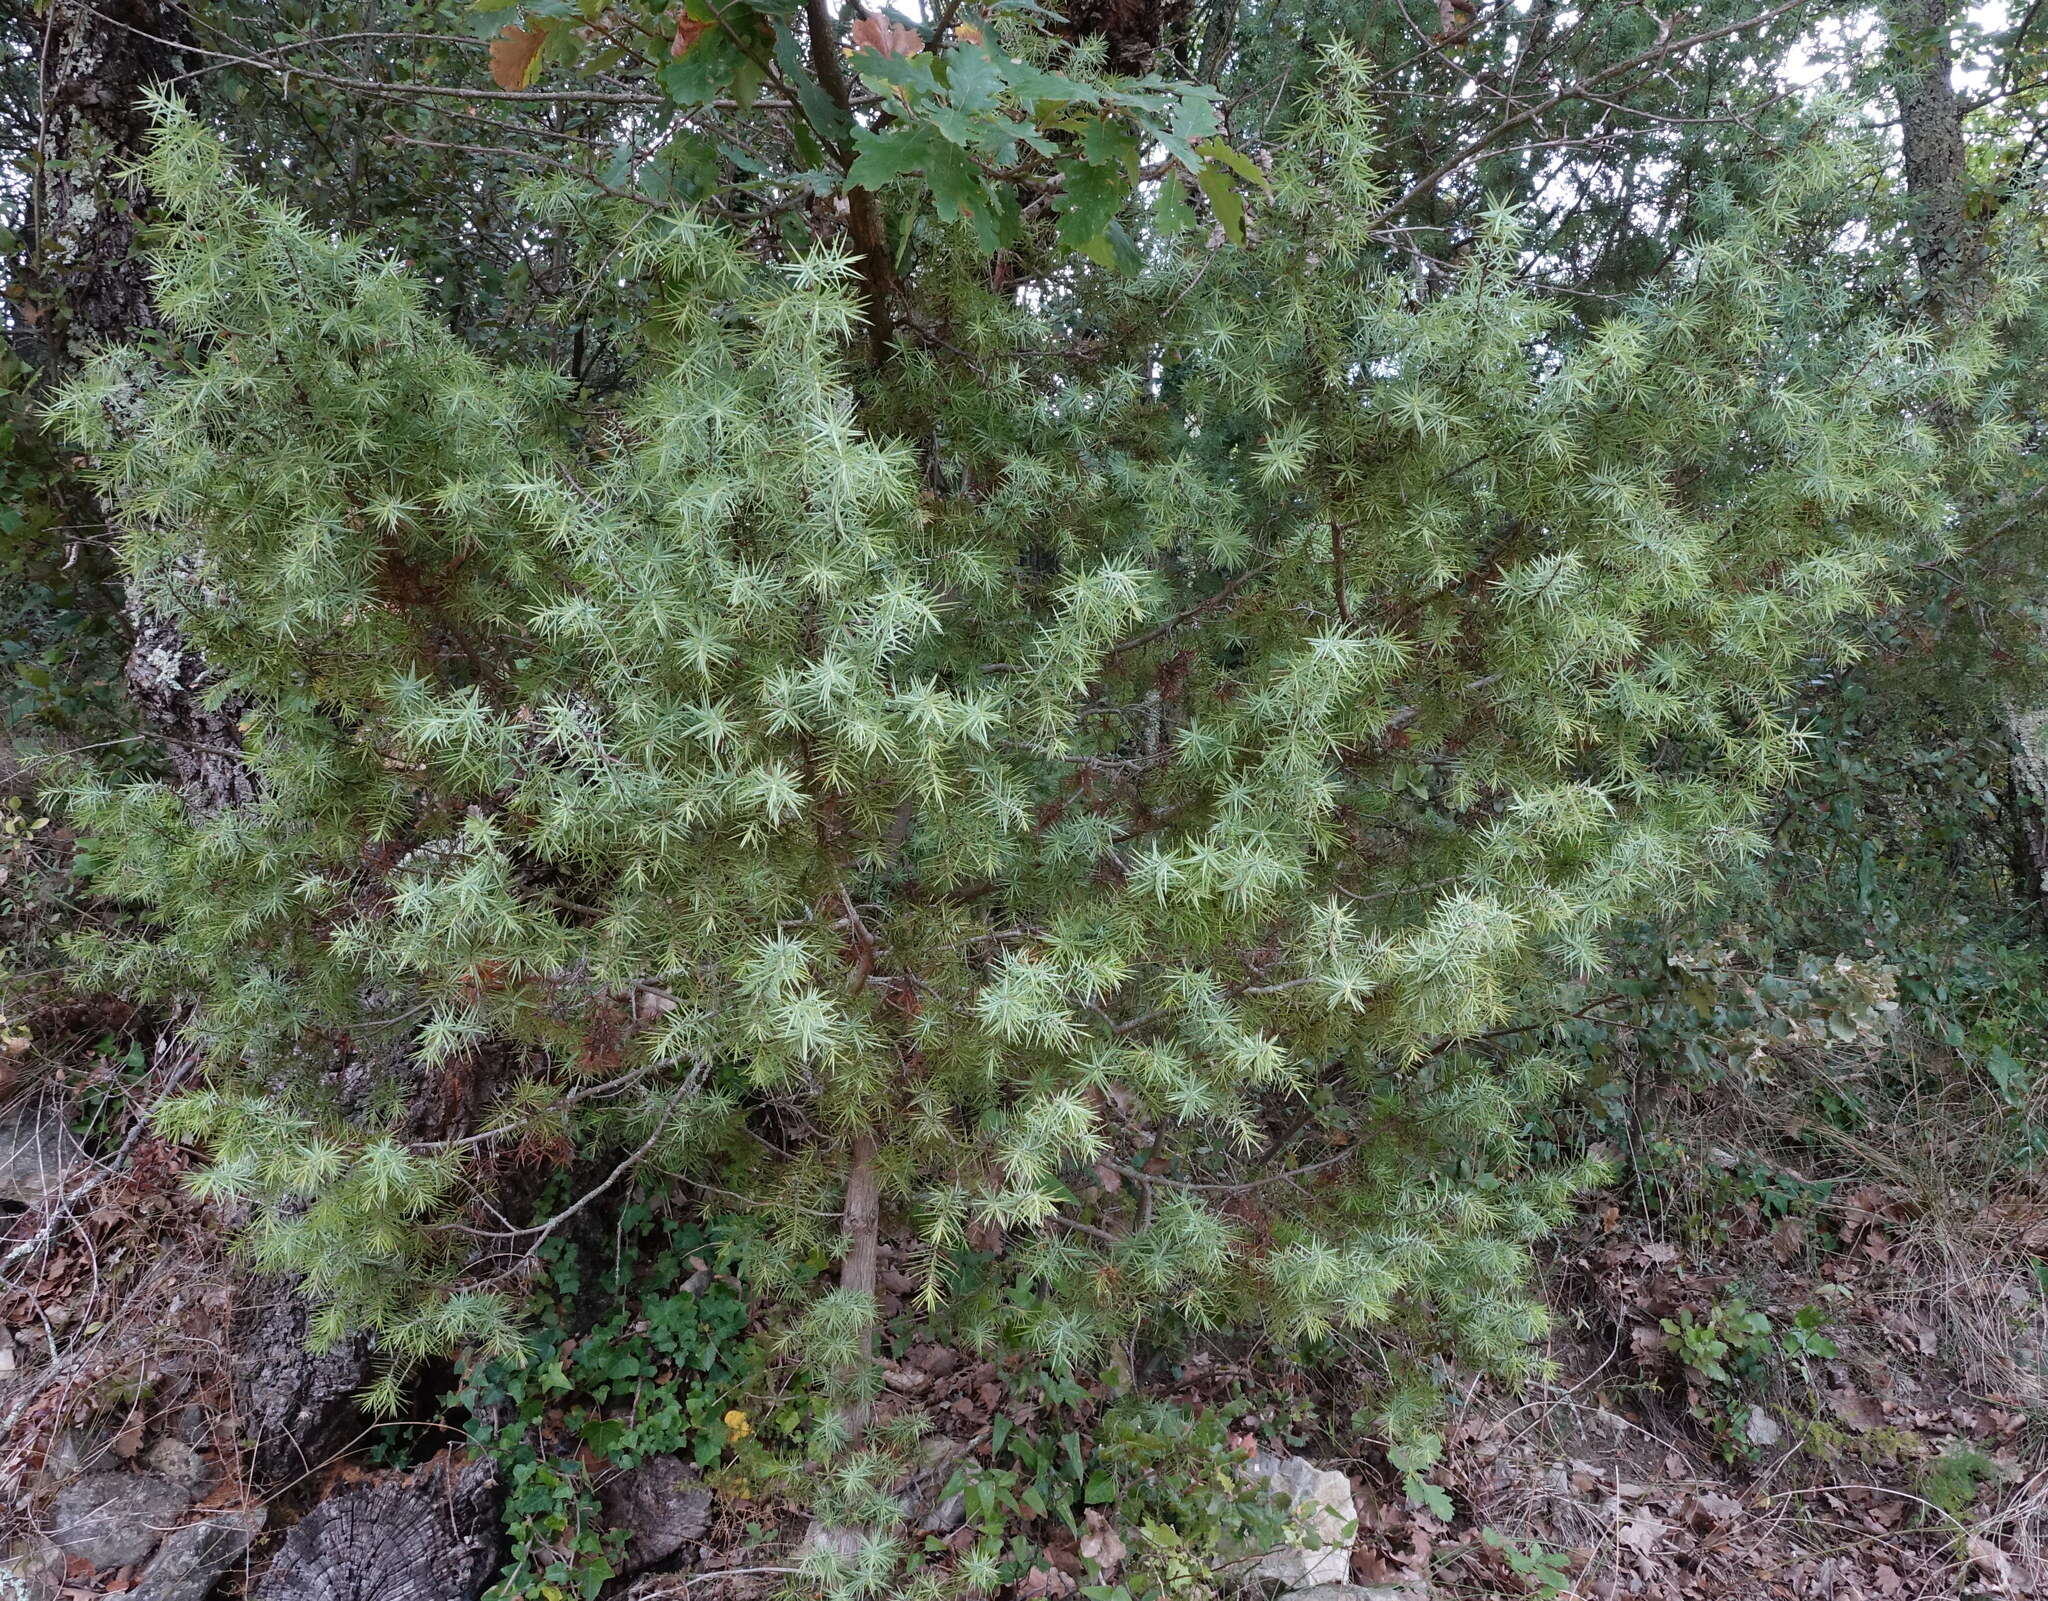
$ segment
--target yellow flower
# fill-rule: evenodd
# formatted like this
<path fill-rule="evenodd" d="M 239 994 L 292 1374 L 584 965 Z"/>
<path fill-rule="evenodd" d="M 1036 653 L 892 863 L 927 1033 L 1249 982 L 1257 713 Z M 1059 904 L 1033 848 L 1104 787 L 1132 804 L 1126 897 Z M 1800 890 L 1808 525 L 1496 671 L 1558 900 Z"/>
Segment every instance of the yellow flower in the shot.
<path fill-rule="evenodd" d="M 744 1410 L 734 1409 L 725 1413 L 722 1420 L 729 1433 L 730 1439 L 734 1442 L 748 1438 L 753 1431 L 747 1414 Z"/>

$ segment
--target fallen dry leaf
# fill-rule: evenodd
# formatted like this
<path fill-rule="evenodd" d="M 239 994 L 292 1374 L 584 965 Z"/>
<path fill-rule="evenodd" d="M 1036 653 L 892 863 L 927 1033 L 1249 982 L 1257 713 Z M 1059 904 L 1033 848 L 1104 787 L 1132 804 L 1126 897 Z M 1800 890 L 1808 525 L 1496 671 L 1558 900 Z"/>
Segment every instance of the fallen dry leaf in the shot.
<path fill-rule="evenodd" d="M 1646 1508 L 1638 1508 L 1619 1530 L 1617 1538 L 1623 1544 L 1646 1556 L 1654 1554 L 1664 1543 L 1668 1530 L 1664 1521 Z"/>
<path fill-rule="evenodd" d="M 1078 1543 L 1079 1555 L 1098 1565 L 1101 1577 L 1105 1582 L 1113 1579 L 1127 1555 L 1127 1548 L 1114 1528 L 1107 1523 L 1099 1512 L 1092 1509 L 1087 1514 L 1088 1529 Z"/>
<path fill-rule="evenodd" d="M 2011 1577 L 2009 1556 L 1983 1536 L 1973 1534 L 1968 1535 L 1966 1543 L 1967 1554 L 1972 1565 L 1988 1579 L 2003 1584 Z"/>
<path fill-rule="evenodd" d="M 1828 1405 L 1848 1426 L 1860 1433 L 1867 1433 L 1883 1426 L 1885 1420 L 1881 1405 L 1871 1397 L 1852 1391 L 1830 1393 L 1827 1397 Z"/>
<path fill-rule="evenodd" d="M 1709 1491 L 1702 1491 L 1686 1498 L 1681 1511 L 1693 1528 L 1704 1533 L 1716 1528 L 1729 1526 L 1741 1515 L 1741 1502 L 1731 1497 Z"/>

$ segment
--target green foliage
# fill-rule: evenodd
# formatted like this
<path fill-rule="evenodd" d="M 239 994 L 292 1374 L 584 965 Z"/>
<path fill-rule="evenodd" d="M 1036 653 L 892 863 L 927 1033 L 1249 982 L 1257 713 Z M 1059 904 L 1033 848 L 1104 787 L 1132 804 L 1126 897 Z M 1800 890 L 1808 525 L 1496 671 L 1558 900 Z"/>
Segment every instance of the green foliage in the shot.
<path fill-rule="evenodd" d="M 1926 1466 L 1919 1486 L 1920 1494 L 1935 1507 L 1952 1518 L 1957 1518 L 1970 1510 L 1985 1487 L 1999 1482 L 2008 1476 L 2009 1470 L 1993 1458 L 1972 1446 L 1960 1442 L 1951 1446 Z"/>
<path fill-rule="evenodd" d="M 1675 1319 L 1661 1319 L 1662 1329 L 1673 1342 L 1678 1360 L 1689 1372 L 1714 1385 L 1732 1387 L 1760 1379 L 1772 1329 L 1769 1318 L 1737 1299 L 1714 1304 L 1704 1319 L 1696 1319 L 1690 1310 L 1681 1310 Z"/>
<path fill-rule="evenodd" d="M 34 372 L 11 351 L 0 351 L 0 597 L 0 736 L 10 747 L 46 734 L 102 733 L 117 727 L 120 641 L 106 584 L 107 557 L 75 528 L 66 530 L 68 497 L 76 498 L 76 487 L 38 419 Z"/>
<path fill-rule="evenodd" d="M 1803 1306 L 1783 1328 L 1739 1297 L 1715 1302 L 1697 1317 L 1691 1309 L 1681 1309 L 1675 1317 L 1659 1320 L 1671 1351 L 1687 1376 L 1689 1409 L 1714 1433 L 1723 1456 L 1732 1462 L 1751 1454 L 1751 1401 L 1787 1363 L 1803 1372 L 1809 1359 L 1830 1359 L 1840 1354 L 1834 1342 L 1820 1332 L 1828 1315 L 1818 1306 Z"/>
<path fill-rule="evenodd" d="M 1109 75 L 1099 42 L 1071 47 L 1045 32 L 1046 12 L 1033 4 L 1003 3 L 985 12 L 950 8 L 938 19 L 914 28 L 885 13 L 860 16 L 844 44 L 845 64 L 820 70 L 801 7 L 784 0 L 689 0 L 672 16 L 666 0 L 644 0 L 624 8 L 632 28 L 668 42 L 665 62 L 621 44 L 619 29 L 590 27 L 605 8 L 563 0 L 529 0 L 510 8 L 483 0 L 474 23 L 483 35 L 505 31 L 517 47 L 522 89 L 548 73 L 649 75 L 660 96 L 685 115 L 719 103 L 758 130 L 760 93 L 770 87 L 790 119 L 789 167 L 778 171 L 736 143 L 721 145 L 684 131 L 653 158 L 622 142 L 607 183 L 661 201 L 704 199 L 703 187 L 675 183 L 679 152 L 686 167 L 730 163 L 767 194 L 872 192 L 890 199 L 900 247 L 924 212 L 965 227 L 987 253 L 1021 242 L 1024 205 L 1043 195 L 1058 219 L 1051 237 L 1100 266 L 1136 270 L 1139 247 L 1118 217 L 1147 178 L 1186 209 L 1188 180 L 1204 193 L 1231 239 L 1241 238 L 1245 193 L 1266 187 L 1259 169 L 1223 139 L 1218 92 L 1181 79 Z M 853 96 L 834 80 L 850 74 L 865 103 L 880 101 L 887 114 L 855 119 Z M 836 37 L 822 47 L 841 54 Z"/>
<path fill-rule="evenodd" d="M 1820 1307 L 1808 1305 L 1797 1309 L 1790 1323 L 1777 1333 L 1780 1349 L 1787 1358 L 1802 1364 L 1809 1359 L 1828 1360 L 1839 1356 L 1839 1349 L 1833 1341 L 1818 1331 L 1828 1322 L 1827 1313 Z"/>
<path fill-rule="evenodd" d="M 1410 1504 L 1447 1521 L 1454 1511 L 1448 1493 L 1427 1476 L 1443 1459 L 1445 1443 L 1442 1427 L 1442 1397 L 1429 1376 L 1412 1370 L 1402 1374 L 1381 1399 L 1377 1411 L 1362 1406 L 1348 1419 L 1351 1432 L 1385 1440 L 1388 1463 L 1398 1475 L 1403 1493 Z"/>
<path fill-rule="evenodd" d="M 1538 1597 L 1540 1601 L 1554 1601 L 1571 1587 L 1568 1553 L 1549 1549 L 1539 1541 L 1519 1542 L 1489 1526 L 1480 1531 L 1480 1538 L 1522 1583 L 1523 1592 Z"/>
<path fill-rule="evenodd" d="M 595 1482 L 607 1469 L 632 1469 L 656 1457 L 679 1456 L 709 1468 L 748 1433 L 742 1399 L 760 1361 L 747 1336 L 748 1303 L 735 1275 L 733 1244 L 717 1225 L 678 1227 L 637 1202 L 625 1208 L 611 1237 L 579 1243 L 556 1235 L 536 1252 L 540 1273 L 526 1302 L 532 1329 L 518 1354 L 476 1359 L 449 1402 L 468 1414 L 471 1441 L 502 1466 L 507 1485 L 505 1517 L 514 1558 L 492 1593 L 499 1601 L 593 1597 L 614 1573 L 621 1533 L 605 1528 Z"/>
<path fill-rule="evenodd" d="M 1807 712 L 1808 766 L 1774 809 L 1772 857 L 1735 871 L 1713 910 L 1681 929 L 1650 927 L 1618 942 L 1610 1016 L 1627 1019 L 1626 1036 L 1595 1017 L 1563 1024 L 1550 1046 L 1580 1076 L 1597 1135 L 1613 1139 L 1629 1128 L 1637 1172 L 1667 1216 L 1692 1217 L 1665 1204 L 1690 1191 L 1710 1203 L 1700 1222 L 1718 1227 L 1745 1204 L 1767 1219 L 1800 1218 L 1812 1250 L 1835 1247 L 1830 1201 L 1844 1190 L 1842 1156 L 1879 1146 L 1909 1150 L 1937 1124 L 1945 1143 L 1969 1126 L 1941 1177 L 1944 1186 L 1989 1181 L 2027 1168 L 2048 1145 L 2048 1124 L 2033 1066 L 2048 1041 L 2048 1005 L 2033 901 L 2014 863 L 2023 814 L 2014 806 L 2005 706 L 1947 665 L 1969 642 L 1905 627 L 1895 616 L 1877 629 L 1877 655 L 1842 679 L 1818 678 Z M 1760 1152 L 1745 1149 L 1732 1129 L 1715 1130 L 1715 1149 L 1654 1133 L 1637 1142 L 1639 1112 L 1665 1085 L 1712 1097 L 1733 1085 L 1762 1119 Z M 2039 667 L 2023 639 L 2006 652 L 2017 695 Z M 1871 1176 L 1885 1182 L 1895 1157 Z"/>
<path fill-rule="evenodd" d="M 1022 228 L 1020 200 L 1010 172 L 1032 156 L 1049 163 L 1056 180 L 1057 241 L 1105 267 L 1137 267 L 1137 246 L 1116 219 L 1140 179 L 1143 153 L 1157 150 L 1197 185 L 1225 197 L 1217 212 L 1234 238 L 1241 235 L 1241 185 L 1264 183 L 1256 168 L 1222 141 L 1215 93 L 1154 77 L 1112 85 L 1081 80 L 1023 57 L 1047 53 L 1027 28 L 975 27 L 942 52 L 897 54 L 865 49 L 852 58 L 861 76 L 890 95 L 902 119 L 896 126 L 856 131 L 857 156 L 846 183 L 881 190 L 913 172 L 920 176 L 941 219 L 966 221 L 983 250 L 1016 244 Z M 1174 176 L 1175 193 L 1186 194 L 1180 177 Z"/>
<path fill-rule="evenodd" d="M 994 1584 L 1012 1584 L 1046 1561 L 1041 1547 L 1062 1532 L 1092 1569 L 1081 1590 L 1094 1601 L 1139 1601 L 1205 1594 L 1221 1562 L 1236 1554 L 1268 1550 L 1280 1543 L 1290 1524 L 1282 1501 L 1240 1470 L 1248 1454 L 1231 1443 L 1226 1413 L 1130 1397 L 1113 1403 L 1082 1430 L 1014 1426 L 1008 1415 L 994 1419 L 987 1464 L 957 1471 L 944 1493 L 962 1493 L 969 1525 L 981 1531 L 978 1561 Z M 1056 1376 L 1046 1375 L 1043 1397 L 1058 1406 L 1062 1386 Z"/>
<path fill-rule="evenodd" d="M 1425 1476 L 1442 1459 L 1443 1437 L 1435 1431 L 1420 1430 L 1388 1447 L 1388 1460 L 1399 1474 L 1404 1495 L 1410 1503 L 1442 1519 L 1449 1519 L 1453 1509 L 1448 1494 Z"/>
<path fill-rule="evenodd" d="M 610 395 L 457 340 L 407 270 L 238 183 L 209 134 L 169 105 L 149 170 L 167 205 L 158 296 L 179 348 L 104 352 L 58 408 L 126 515 L 124 554 L 137 593 L 174 613 L 239 697 L 259 802 L 205 815 L 164 788 L 83 775 L 68 794 L 105 892 L 139 908 L 145 932 L 79 946 L 110 982 L 194 1001 L 209 1074 L 164 1120 L 212 1152 L 200 1189 L 251 1208 L 250 1245 L 406 1360 L 470 1340 L 511 1356 L 512 1307 L 473 1281 L 497 1158 L 515 1146 L 640 1164 L 736 1195 L 762 1238 L 757 1274 L 840 1389 L 819 1440 L 842 1458 L 822 1495 L 864 1520 L 887 1500 L 851 1419 L 872 1387 L 872 1290 L 813 1291 L 863 1151 L 931 1308 L 962 1286 L 1055 1373 L 1191 1326 L 1263 1331 L 1286 1347 L 1362 1330 L 1526 1376 L 1544 1315 L 1522 1288 L 1531 1248 L 1600 1165 L 1542 1160 L 1523 1140 L 1529 1118 L 1572 1078 L 1560 1057 L 1485 1042 L 1581 1003 L 1624 921 L 1696 897 L 1767 844 L 1759 824 L 1805 747 L 1786 706 L 1817 660 L 1843 661 L 1901 559 L 1942 549 L 1953 495 L 1996 472 L 2005 448 L 1989 330 L 1941 343 L 1809 289 L 1838 237 L 1856 140 L 1815 141 L 1741 206 L 1713 197 L 1666 275 L 1589 323 L 1527 286 L 1523 218 L 1493 207 L 1442 291 L 1424 298 L 1371 224 L 1387 197 L 1364 65 L 1333 51 L 1299 129 L 1269 151 L 1271 196 L 1239 248 L 1146 232 L 1114 273 L 1060 254 L 1116 214 L 1092 177 L 1019 225 L 1013 249 L 1044 271 L 1029 297 L 1002 292 L 970 216 L 923 233 L 919 294 L 944 338 L 903 340 L 875 371 L 850 365 L 873 299 L 854 254 L 762 252 L 701 214 L 602 206 L 567 182 L 528 195 L 584 249 L 591 295 L 644 308 Z M 475 1083 L 484 1098 L 458 1136 L 420 1133 L 419 1107 Z M 1069 128 L 1088 162 L 1130 173 L 1130 136 L 1107 123 Z M 1968 449 L 1943 449 L 1919 418 L 1980 404 Z M 928 90 L 932 127 L 961 106 L 958 54 Z M 1432 1499 L 1421 1437 L 1399 1441 L 1412 1494 Z M 876 1545 L 845 1582 L 879 1586 L 900 1552 Z"/>
<path fill-rule="evenodd" d="M 1632 1121 L 1645 1072 L 1783 1093 L 1795 1150 L 1886 1126 L 1932 1082 L 1970 1084 L 2003 1108 L 1986 1165 L 2038 1158 L 2047 1001 L 2005 857 L 2004 645 L 2015 607 L 2030 574 L 2025 240 L 1983 327 L 1932 331 L 1911 321 L 1885 146 L 1782 92 L 1785 52 L 1825 62 L 1797 13 L 1610 81 L 1663 24 L 1619 0 L 1513 13 L 1419 56 L 1398 8 L 1195 7 L 1135 78 L 1025 4 L 818 27 L 778 0 L 370 6 L 375 46 L 307 45 L 329 8 L 284 0 L 207 13 L 284 74 L 210 73 L 203 122 L 170 116 L 151 171 L 165 198 L 162 340 L 97 358 L 58 413 L 122 508 L 125 570 L 223 670 L 262 798 L 215 814 L 121 773 L 84 771 L 65 797 L 96 884 L 139 922 L 77 946 L 101 981 L 193 1007 L 207 1071 L 161 1122 L 208 1153 L 198 1192 L 247 1208 L 251 1252 L 381 1339 L 388 1407 L 411 1361 L 464 1345 L 476 1439 L 507 1465 L 517 1558 L 502 1595 L 593 1594 L 610 1573 L 595 1476 L 669 1450 L 781 1479 L 856 1541 L 807 1565 L 830 1592 L 921 1596 L 1012 1582 L 1114 1505 L 1128 1547 L 1090 1596 L 1196 1595 L 1259 1520 L 1212 1413 L 1074 1404 L 1082 1374 L 1214 1328 L 1308 1359 L 1353 1339 L 1532 1374 L 1545 1318 L 1524 1287 L 1532 1245 L 1604 1171 L 1576 1117 Z M 1060 1417 L 994 1427 L 987 1460 L 959 1478 L 978 1544 L 919 1549 L 900 1518 L 917 1415 L 874 1421 L 878 1296 L 821 1282 L 868 1146 L 911 1309 L 982 1353 L 1029 1354 Z M 40 428 L 14 427 L 0 453 L 0 550 L 28 577 L 3 656 L 13 714 L 80 731 L 110 703 L 114 609 L 60 565 L 69 485 Z M 762 1408 L 771 1454 L 722 1420 L 755 1379 L 739 1293 L 629 1212 L 627 1266 L 557 1242 L 520 1173 L 534 1165 L 695 1181 L 730 1201 L 793 1393 Z M 1815 1307 L 1779 1325 L 1732 1301 L 1668 1323 L 1703 1419 L 1737 1455 L 1752 1391 L 1834 1351 Z M 1767 1219 L 1817 1217 L 1830 1192 L 1779 1161 L 1648 1141 L 1651 1190 L 1678 1164 Z M 1369 1424 L 1412 1503 L 1448 1520 L 1435 1415 L 1410 1392 Z M 486 81 L 470 26 L 544 102 L 408 95 Z M 1548 97 L 1508 145 L 1466 74 Z M 1488 1537 L 1524 1589 L 1563 1591 L 1557 1556 Z M 330 73 L 375 71 L 384 89 L 350 100 Z"/>

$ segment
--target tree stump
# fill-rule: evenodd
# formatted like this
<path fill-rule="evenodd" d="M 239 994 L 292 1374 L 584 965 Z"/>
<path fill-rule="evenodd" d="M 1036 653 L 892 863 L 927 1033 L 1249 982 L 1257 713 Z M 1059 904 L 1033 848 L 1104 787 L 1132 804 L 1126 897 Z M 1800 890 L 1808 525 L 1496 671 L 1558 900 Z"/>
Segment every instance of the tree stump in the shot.
<path fill-rule="evenodd" d="M 268 1573 L 253 1591 L 253 1601 L 475 1601 L 492 1581 L 503 1561 L 496 1465 L 481 1459 L 459 1464 L 444 1456 L 409 1474 L 350 1489 L 319 1503 L 287 1536 Z"/>

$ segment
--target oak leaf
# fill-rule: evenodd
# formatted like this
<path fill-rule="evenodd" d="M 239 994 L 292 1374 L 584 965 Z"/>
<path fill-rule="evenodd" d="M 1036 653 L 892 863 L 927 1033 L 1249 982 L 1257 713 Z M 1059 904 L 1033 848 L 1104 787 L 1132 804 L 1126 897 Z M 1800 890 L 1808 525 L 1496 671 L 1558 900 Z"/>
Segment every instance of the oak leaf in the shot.
<path fill-rule="evenodd" d="M 885 57 L 907 57 L 923 52 L 924 40 L 914 29 L 878 17 L 868 16 L 855 20 L 850 31 L 853 50 L 867 49 Z"/>
<path fill-rule="evenodd" d="M 711 22 L 689 17 L 686 12 L 678 11 L 671 47 L 671 57 L 682 57 L 690 50 L 701 36 L 711 28 Z"/>
<path fill-rule="evenodd" d="M 507 24 L 490 46 L 489 56 L 491 75 L 501 90 L 516 91 L 529 88 L 537 75 L 540 52 L 545 41 L 543 29 Z"/>

